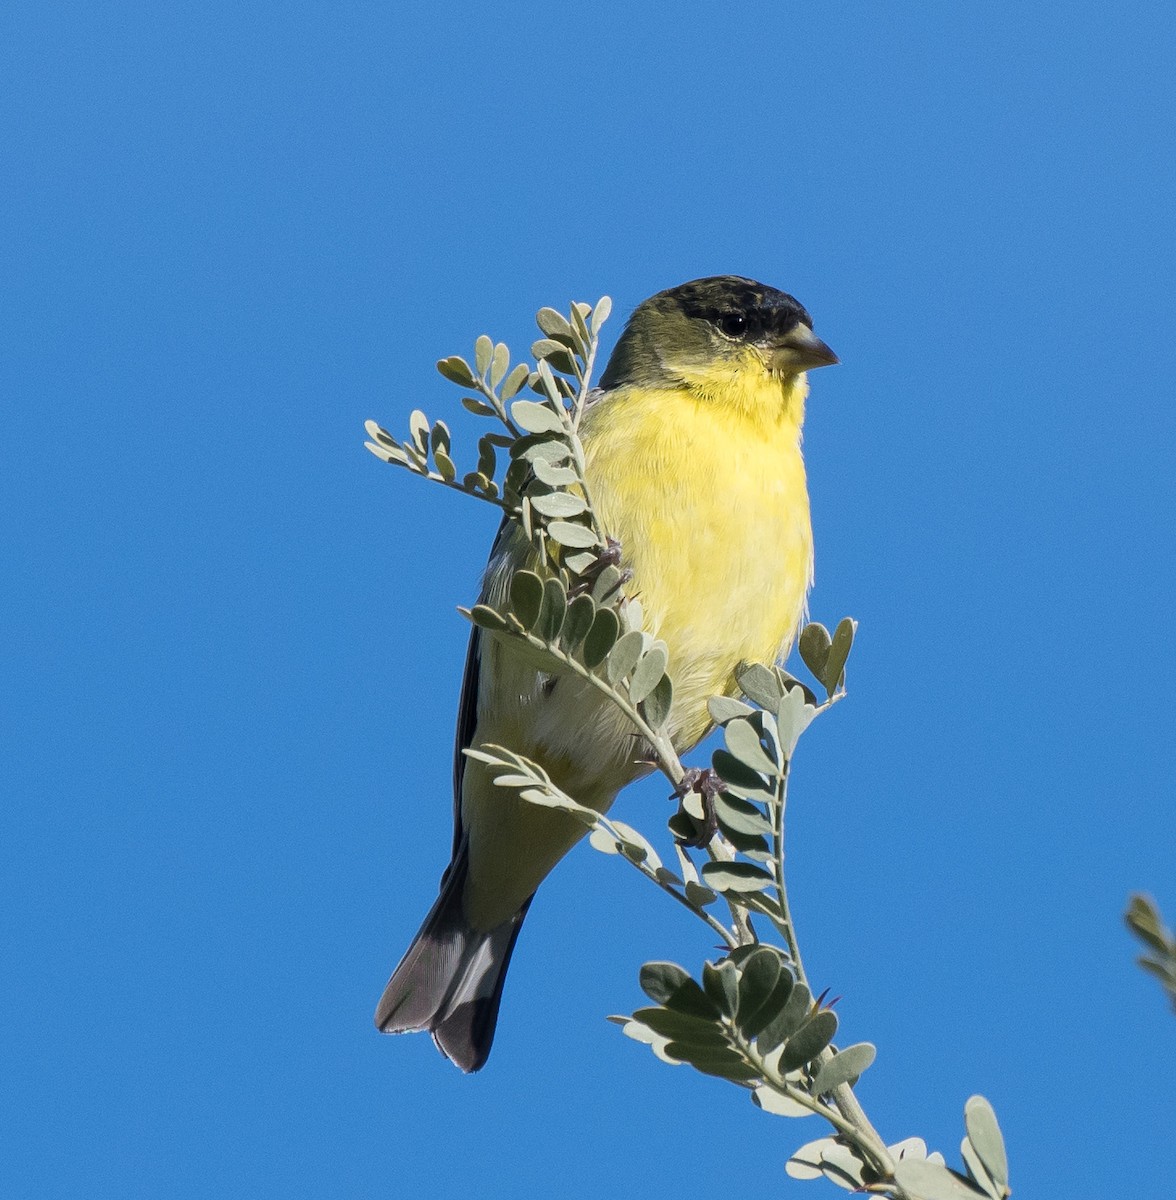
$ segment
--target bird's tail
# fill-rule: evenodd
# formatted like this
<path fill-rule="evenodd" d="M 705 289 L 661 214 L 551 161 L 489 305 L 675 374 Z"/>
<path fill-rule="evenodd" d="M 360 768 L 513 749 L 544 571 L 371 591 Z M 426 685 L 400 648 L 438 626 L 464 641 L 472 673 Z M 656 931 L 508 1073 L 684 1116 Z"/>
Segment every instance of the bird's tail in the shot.
<path fill-rule="evenodd" d="M 512 918 L 486 933 L 472 928 L 464 914 L 462 900 L 468 865 L 467 848 L 463 841 L 443 880 L 440 895 L 387 985 L 376 1010 L 375 1023 L 382 1032 L 430 1031 L 439 1049 L 467 1073 L 483 1067 L 491 1049 L 506 972 L 522 922 L 530 905 L 530 898 Z"/>

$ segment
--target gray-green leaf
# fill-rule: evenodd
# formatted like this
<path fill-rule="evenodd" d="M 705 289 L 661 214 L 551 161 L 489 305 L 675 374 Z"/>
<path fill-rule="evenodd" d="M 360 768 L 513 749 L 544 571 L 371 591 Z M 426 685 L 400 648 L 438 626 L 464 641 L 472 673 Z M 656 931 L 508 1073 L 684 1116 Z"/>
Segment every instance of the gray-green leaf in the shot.
<path fill-rule="evenodd" d="M 517 400 L 511 404 L 511 417 L 518 427 L 530 433 L 555 433 L 563 431 L 563 423 L 559 414 L 547 404 L 526 400 Z"/>
<path fill-rule="evenodd" d="M 895 1178 L 901 1187 L 919 1200 L 986 1200 L 983 1194 L 961 1177 L 944 1166 L 925 1159 L 902 1158 L 895 1165 Z"/>
<path fill-rule="evenodd" d="M 813 1092 L 817 1095 L 831 1091 L 842 1084 L 848 1083 L 858 1078 L 874 1061 L 876 1054 L 876 1048 L 868 1043 L 859 1043 L 846 1048 L 836 1054 L 819 1068 L 813 1084 Z"/>
<path fill-rule="evenodd" d="M 525 628 L 530 629 L 538 618 L 543 598 L 543 582 L 535 573 L 528 571 L 517 571 L 512 579 L 510 586 L 510 602 L 511 610 Z"/>
<path fill-rule="evenodd" d="M 636 703 L 643 701 L 656 687 L 664 675 L 668 661 L 667 651 L 663 644 L 656 644 L 641 657 L 633 671 L 629 686 L 631 699 Z"/>
<path fill-rule="evenodd" d="M 475 384 L 475 378 L 469 365 L 461 356 L 449 356 L 438 361 L 436 365 L 439 372 L 447 379 L 461 386 L 470 387 Z"/>
<path fill-rule="evenodd" d="M 965 1125 L 968 1136 L 977 1154 L 992 1180 L 1003 1193 L 1008 1190 L 1008 1164 L 1003 1138 L 992 1106 L 983 1096 L 973 1095 L 965 1104 Z"/>

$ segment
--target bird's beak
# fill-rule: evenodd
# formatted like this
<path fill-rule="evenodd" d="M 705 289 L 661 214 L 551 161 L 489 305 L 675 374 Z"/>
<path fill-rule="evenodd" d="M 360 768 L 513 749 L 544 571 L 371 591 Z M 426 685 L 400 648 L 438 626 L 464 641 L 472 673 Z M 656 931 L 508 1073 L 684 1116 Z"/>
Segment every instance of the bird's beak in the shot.
<path fill-rule="evenodd" d="M 773 345 L 771 360 L 772 367 L 778 371 L 796 372 L 839 363 L 838 356 L 814 334 L 811 328 L 803 323 L 798 323 Z"/>

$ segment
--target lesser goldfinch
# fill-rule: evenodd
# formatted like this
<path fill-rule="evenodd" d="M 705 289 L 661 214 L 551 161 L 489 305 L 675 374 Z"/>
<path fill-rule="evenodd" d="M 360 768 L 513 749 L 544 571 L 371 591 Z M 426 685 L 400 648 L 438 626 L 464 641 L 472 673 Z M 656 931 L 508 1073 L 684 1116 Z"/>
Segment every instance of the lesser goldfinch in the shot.
<path fill-rule="evenodd" d="M 813 567 L 811 524 L 801 441 L 809 369 L 839 361 L 814 333 L 808 312 L 792 296 L 746 278 L 720 275 L 662 291 L 634 309 L 580 424 L 590 491 L 604 528 L 620 542 L 623 564 L 632 574 L 625 593 L 640 597 L 646 631 L 667 643 L 674 696 L 667 727 L 679 752 L 694 746 L 710 728 L 707 699 L 736 691 L 735 669 L 745 661 L 773 661 L 788 652 L 801 622 Z M 574 674 L 550 674 L 528 659 L 525 647 L 473 630 L 460 703 L 454 771 L 455 825 L 452 857 L 437 900 L 385 989 L 374 1019 L 383 1032 L 429 1030 L 440 1050 L 466 1072 L 482 1067 L 491 1049 L 506 969 L 537 886 L 586 831 L 567 814 L 530 805 L 494 783 L 488 767 L 463 755 L 464 748 L 493 742 L 538 762 L 563 792 L 604 813 L 622 787 L 649 771 L 648 756 L 618 709 Z M 484 579 L 482 601 L 500 608 L 517 569 L 536 566 L 530 544 L 516 525 L 507 521 L 494 545 Z"/>

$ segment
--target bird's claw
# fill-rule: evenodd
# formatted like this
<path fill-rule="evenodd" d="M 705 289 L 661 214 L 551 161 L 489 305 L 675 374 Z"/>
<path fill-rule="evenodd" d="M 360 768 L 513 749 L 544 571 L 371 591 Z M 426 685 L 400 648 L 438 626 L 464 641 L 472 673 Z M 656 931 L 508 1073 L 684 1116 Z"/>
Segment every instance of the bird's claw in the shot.
<path fill-rule="evenodd" d="M 605 546 L 595 560 L 580 574 L 580 582 L 568 592 L 571 597 L 590 592 L 603 572 L 610 567 L 620 568 L 622 553 L 621 544 L 616 538 L 608 537 Z M 619 578 L 603 599 L 607 601 L 624 587 L 632 579 L 632 570 L 625 568 L 620 570 Z"/>
<path fill-rule="evenodd" d="M 683 807 L 682 811 L 686 813 L 695 826 L 695 834 L 691 837 L 678 839 L 683 846 L 698 848 L 706 846 L 719 830 L 714 801 L 715 796 L 726 790 L 726 785 L 712 768 L 703 769 L 692 767 L 685 769 L 684 775 L 671 797 L 680 801 L 690 794 L 695 793 L 701 798 L 702 820 L 697 818 Z"/>

